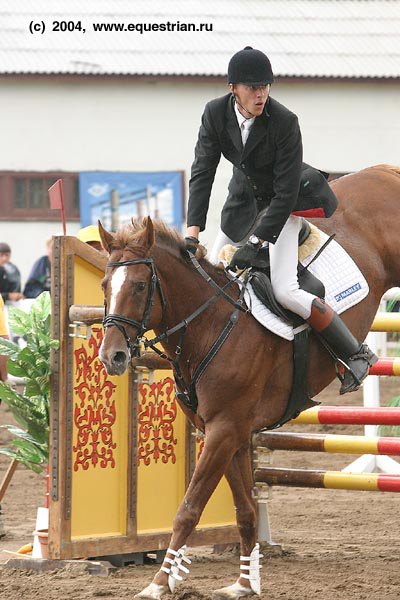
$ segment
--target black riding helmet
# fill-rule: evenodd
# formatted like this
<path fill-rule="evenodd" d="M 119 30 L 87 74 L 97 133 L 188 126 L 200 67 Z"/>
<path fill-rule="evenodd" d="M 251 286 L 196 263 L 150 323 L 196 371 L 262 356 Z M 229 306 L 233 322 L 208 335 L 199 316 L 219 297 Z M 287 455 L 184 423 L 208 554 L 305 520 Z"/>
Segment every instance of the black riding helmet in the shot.
<path fill-rule="evenodd" d="M 228 67 L 228 83 L 237 84 L 243 84 L 253 86 L 265 85 L 273 83 L 274 79 L 271 64 L 268 58 L 264 53 L 247 45 L 244 49 L 234 54 L 230 60 Z"/>

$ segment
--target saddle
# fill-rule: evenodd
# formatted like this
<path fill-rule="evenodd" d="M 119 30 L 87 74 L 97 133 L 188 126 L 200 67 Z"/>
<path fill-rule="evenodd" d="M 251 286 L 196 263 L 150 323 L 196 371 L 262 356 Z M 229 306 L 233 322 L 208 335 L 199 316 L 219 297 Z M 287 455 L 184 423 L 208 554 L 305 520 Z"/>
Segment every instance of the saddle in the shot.
<path fill-rule="evenodd" d="M 272 312 L 282 319 L 292 324 L 295 328 L 305 321 L 298 315 L 280 305 L 275 298 L 272 287 L 270 277 L 270 263 L 268 246 L 261 248 L 257 257 L 257 264 L 252 271 L 250 279 L 255 294 L 262 303 Z M 298 277 L 300 288 L 312 294 L 321 298 L 325 298 L 325 289 L 324 284 L 305 267 L 299 263 L 298 266 Z M 311 232 L 310 224 L 304 219 L 302 225 L 299 235 L 299 247 L 303 245 L 309 237 Z"/>
<path fill-rule="evenodd" d="M 274 295 L 270 278 L 269 268 L 264 270 L 253 270 L 250 279 L 255 294 L 260 301 L 273 313 L 285 321 L 296 327 L 305 322 L 300 316 L 285 308 L 277 301 Z M 298 268 L 298 277 L 300 289 L 308 292 L 320 298 L 325 298 L 325 286 L 319 279 L 299 263 Z"/>

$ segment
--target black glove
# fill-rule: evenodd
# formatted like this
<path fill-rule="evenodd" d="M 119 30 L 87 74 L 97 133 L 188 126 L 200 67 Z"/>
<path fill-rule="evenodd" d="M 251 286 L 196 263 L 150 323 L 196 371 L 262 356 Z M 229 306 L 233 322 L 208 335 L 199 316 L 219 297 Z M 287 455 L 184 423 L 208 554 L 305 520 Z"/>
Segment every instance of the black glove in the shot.
<path fill-rule="evenodd" d="M 198 246 L 200 242 L 199 241 L 196 237 L 192 236 L 189 236 L 184 238 L 186 248 L 190 253 L 195 254 Z"/>
<path fill-rule="evenodd" d="M 238 249 L 233 256 L 228 268 L 232 270 L 238 269 L 240 270 L 251 267 L 255 267 L 261 269 L 268 267 L 268 250 L 260 245 L 256 245 L 248 241 L 246 244 Z"/>

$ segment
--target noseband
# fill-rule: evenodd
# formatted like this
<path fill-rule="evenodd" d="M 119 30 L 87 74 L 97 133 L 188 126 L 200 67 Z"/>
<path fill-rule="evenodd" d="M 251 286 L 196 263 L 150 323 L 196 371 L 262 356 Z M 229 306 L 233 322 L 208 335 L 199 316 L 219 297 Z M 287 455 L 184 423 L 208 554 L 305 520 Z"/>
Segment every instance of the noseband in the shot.
<path fill-rule="evenodd" d="M 111 326 L 115 326 L 121 332 L 125 339 L 130 357 L 135 356 L 140 356 L 140 345 L 143 335 L 148 329 L 149 322 L 154 302 L 154 296 L 158 287 L 160 295 L 163 315 L 164 317 L 165 299 L 159 278 L 157 272 L 156 266 L 152 258 L 148 257 L 149 258 L 131 260 L 119 262 L 111 262 L 107 263 L 107 267 L 118 267 L 142 264 L 149 265 L 152 273 L 150 282 L 150 286 L 142 321 L 135 320 L 116 313 L 107 314 L 107 304 L 104 300 L 105 314 L 103 321 L 104 330 Z M 127 332 L 125 325 L 129 325 L 136 328 L 137 332 L 133 342 Z"/>

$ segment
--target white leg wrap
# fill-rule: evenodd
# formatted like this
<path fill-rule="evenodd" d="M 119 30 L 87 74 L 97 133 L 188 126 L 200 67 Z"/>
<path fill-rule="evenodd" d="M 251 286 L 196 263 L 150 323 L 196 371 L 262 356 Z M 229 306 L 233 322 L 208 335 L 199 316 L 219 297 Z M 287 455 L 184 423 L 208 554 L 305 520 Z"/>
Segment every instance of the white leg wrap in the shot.
<path fill-rule="evenodd" d="M 183 578 L 180 574 L 180 570 L 182 573 L 189 574 L 189 569 L 182 563 L 191 564 L 191 560 L 185 556 L 185 552 L 187 547 L 184 544 L 178 551 L 168 548 L 164 561 L 170 564 L 170 567 L 166 567 L 162 566 L 161 570 L 167 574 L 168 574 L 168 585 L 171 592 L 175 590 L 176 581 L 182 581 Z M 168 554 L 172 555 L 173 559 L 169 557 Z"/>
<path fill-rule="evenodd" d="M 240 566 L 241 573 L 240 577 L 244 578 L 249 580 L 250 586 L 254 593 L 260 595 L 261 591 L 261 587 L 260 574 L 261 565 L 259 564 L 260 558 L 263 558 L 263 556 L 259 551 L 259 544 L 257 543 L 251 552 L 250 556 L 240 556 L 241 565 Z"/>

